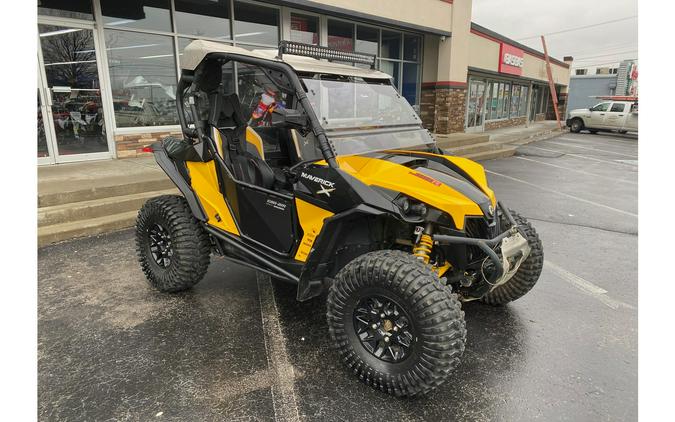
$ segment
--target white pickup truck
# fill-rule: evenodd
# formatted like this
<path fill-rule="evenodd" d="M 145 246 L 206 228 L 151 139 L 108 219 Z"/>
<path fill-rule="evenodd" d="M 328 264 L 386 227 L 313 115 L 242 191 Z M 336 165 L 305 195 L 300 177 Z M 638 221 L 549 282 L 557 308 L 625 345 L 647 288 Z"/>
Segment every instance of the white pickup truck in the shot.
<path fill-rule="evenodd" d="M 568 118 L 565 123 L 570 129 L 571 132 L 577 133 L 583 130 L 587 130 L 591 133 L 596 133 L 599 131 L 616 131 L 619 133 L 634 132 L 638 132 L 638 103 L 636 97 L 602 97 L 603 101 L 590 108 L 572 110 L 568 114 Z"/>

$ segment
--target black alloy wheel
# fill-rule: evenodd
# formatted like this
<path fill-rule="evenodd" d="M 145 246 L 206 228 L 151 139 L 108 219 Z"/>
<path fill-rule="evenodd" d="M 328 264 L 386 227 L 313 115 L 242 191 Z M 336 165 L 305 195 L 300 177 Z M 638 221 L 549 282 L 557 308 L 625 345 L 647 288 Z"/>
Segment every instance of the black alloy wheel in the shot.
<path fill-rule="evenodd" d="M 361 255 L 350 262 L 339 271 L 329 289 L 327 300 L 327 322 L 332 342 L 344 364 L 364 383 L 393 395 L 411 397 L 426 394 L 443 383 L 457 366 L 464 349 L 466 329 L 460 302 L 449 286 L 444 286 L 434 271 L 408 252 L 395 250 L 378 250 Z"/>
<path fill-rule="evenodd" d="M 171 245 L 171 238 L 169 232 L 164 227 L 159 224 L 155 223 L 148 230 L 148 246 L 154 261 L 160 267 L 166 269 L 171 265 L 171 258 L 173 255 L 173 251 Z"/>
<path fill-rule="evenodd" d="M 383 361 L 391 363 L 400 363 L 408 357 L 415 338 L 411 318 L 403 308 L 392 299 L 377 295 L 364 297 L 354 309 L 353 316 L 354 329 L 363 347 L 374 356 Z"/>

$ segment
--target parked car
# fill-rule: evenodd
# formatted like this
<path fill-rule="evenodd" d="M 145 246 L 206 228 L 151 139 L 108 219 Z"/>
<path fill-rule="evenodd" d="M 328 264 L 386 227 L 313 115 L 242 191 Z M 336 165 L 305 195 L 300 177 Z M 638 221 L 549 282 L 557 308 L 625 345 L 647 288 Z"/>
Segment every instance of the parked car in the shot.
<path fill-rule="evenodd" d="M 596 133 L 599 131 L 616 131 L 619 133 L 638 132 L 638 104 L 637 97 L 601 97 L 603 101 L 590 108 L 576 109 L 569 112 L 566 124 L 570 128 L 571 132 L 577 133 L 583 130 L 587 130 L 591 133 Z"/>

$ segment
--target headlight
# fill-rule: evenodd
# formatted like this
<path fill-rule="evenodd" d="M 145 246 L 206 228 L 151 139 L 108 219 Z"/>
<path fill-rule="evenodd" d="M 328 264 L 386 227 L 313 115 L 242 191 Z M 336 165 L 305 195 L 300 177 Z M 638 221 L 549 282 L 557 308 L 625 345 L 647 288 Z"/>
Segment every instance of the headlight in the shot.
<path fill-rule="evenodd" d="M 425 204 L 412 198 L 410 198 L 402 194 L 401 194 L 394 202 L 405 216 L 414 217 L 421 217 L 425 216 L 427 212 L 427 208 Z"/>

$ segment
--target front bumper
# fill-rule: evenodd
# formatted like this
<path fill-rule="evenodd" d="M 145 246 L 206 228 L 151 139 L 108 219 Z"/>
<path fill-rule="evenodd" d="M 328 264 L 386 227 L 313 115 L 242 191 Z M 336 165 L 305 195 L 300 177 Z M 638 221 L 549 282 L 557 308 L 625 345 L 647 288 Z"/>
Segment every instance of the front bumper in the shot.
<path fill-rule="evenodd" d="M 509 212 L 508 209 L 498 202 L 497 204 L 498 208 L 510 222 L 511 226 L 509 229 L 491 239 L 472 238 L 466 237 L 447 235 L 433 235 L 434 243 L 441 244 L 461 244 L 469 246 L 477 246 L 486 254 L 494 266 L 494 270 L 485 279 L 494 288 L 510 279 L 515 273 L 524 260 L 529 256 L 530 250 L 526 235 L 518 225 Z M 501 252 L 499 255 L 495 250 L 499 245 Z"/>

